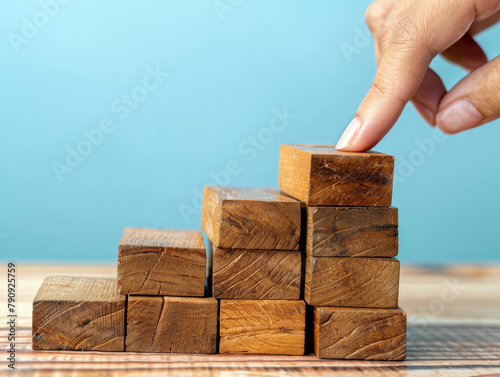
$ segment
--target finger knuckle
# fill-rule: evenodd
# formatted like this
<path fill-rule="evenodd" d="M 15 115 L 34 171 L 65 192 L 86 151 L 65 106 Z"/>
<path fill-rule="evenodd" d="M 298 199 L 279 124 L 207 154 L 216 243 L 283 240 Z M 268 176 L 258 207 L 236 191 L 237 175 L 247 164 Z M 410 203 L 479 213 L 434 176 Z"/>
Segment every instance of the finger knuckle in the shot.
<path fill-rule="evenodd" d="M 432 43 L 430 43 L 427 31 L 419 26 L 421 23 L 413 18 L 409 17 L 406 17 L 396 24 L 392 32 L 389 44 L 392 49 L 398 51 L 418 51 L 424 56 L 430 59 L 434 58 L 438 53 L 435 48 L 432 48 Z"/>
<path fill-rule="evenodd" d="M 492 61 L 493 67 L 493 68 L 490 73 L 490 77 L 488 77 L 488 78 L 493 85 L 495 92 L 498 96 L 498 94 L 500 90 L 500 58 L 497 58 Z"/>
<path fill-rule="evenodd" d="M 382 26 L 377 29 L 376 33 L 374 33 L 374 39 L 377 40 L 382 51 L 385 51 L 389 43 L 391 35 L 391 33 L 387 31 L 385 27 L 383 26 Z"/>
<path fill-rule="evenodd" d="M 373 91 L 380 95 L 386 96 L 385 95 L 389 94 L 390 90 L 387 86 L 381 83 L 376 81 L 377 82 L 373 82 L 372 87 Z"/>
<path fill-rule="evenodd" d="M 492 61 L 492 68 L 484 73 L 481 81 L 485 84 L 478 86 L 483 88 L 478 94 L 480 98 L 478 99 L 481 103 L 481 107 L 486 116 L 490 116 L 496 114 L 500 112 L 500 58 L 495 58 L 496 61 Z"/>
<path fill-rule="evenodd" d="M 401 97 L 397 89 L 394 85 L 394 81 L 392 78 L 381 75 L 372 83 L 372 87 L 371 89 L 373 96 L 380 97 L 378 96 L 389 97 L 403 105 L 405 104 L 407 100 Z"/>
<path fill-rule="evenodd" d="M 475 0 L 473 3 L 477 16 L 479 19 L 483 19 L 489 17 L 500 10 L 500 0 L 491 0 L 487 1 Z"/>
<path fill-rule="evenodd" d="M 403 44 L 412 44 L 417 42 L 420 38 L 419 28 L 417 26 L 414 20 L 409 17 L 405 17 L 396 24 L 393 29 L 391 38 L 391 42 L 396 45 Z"/>
<path fill-rule="evenodd" d="M 378 0 L 371 3 L 367 8 L 365 14 L 365 20 L 367 24 L 370 28 L 374 28 L 378 24 L 385 18 L 388 12 L 387 5 Z"/>

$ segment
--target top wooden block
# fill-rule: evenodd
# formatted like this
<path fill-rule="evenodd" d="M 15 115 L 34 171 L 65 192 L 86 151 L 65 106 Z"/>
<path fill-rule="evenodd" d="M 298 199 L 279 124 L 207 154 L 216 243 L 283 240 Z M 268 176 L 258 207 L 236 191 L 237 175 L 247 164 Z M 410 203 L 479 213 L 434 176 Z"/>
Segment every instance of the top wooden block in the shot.
<path fill-rule="evenodd" d="M 126 228 L 119 244 L 118 261 L 118 291 L 123 294 L 142 295 L 191 296 L 203 296 L 206 277 L 206 252 L 201 231 L 197 230 L 169 230 Z"/>
<path fill-rule="evenodd" d="M 373 152 L 356 153 L 336 151 L 333 145 L 321 145 L 297 144 L 295 145 L 282 145 L 280 149 L 279 178 L 279 187 L 282 192 L 308 205 L 323 206 L 382 206 L 386 207 L 391 206 L 394 163 L 394 156 Z"/>
<path fill-rule="evenodd" d="M 284 195 L 273 189 L 265 188 L 234 188 L 205 186 L 202 209 L 202 227 L 210 240 L 215 246 L 221 248 L 297 250 L 300 236 L 300 203 L 295 200 Z"/>

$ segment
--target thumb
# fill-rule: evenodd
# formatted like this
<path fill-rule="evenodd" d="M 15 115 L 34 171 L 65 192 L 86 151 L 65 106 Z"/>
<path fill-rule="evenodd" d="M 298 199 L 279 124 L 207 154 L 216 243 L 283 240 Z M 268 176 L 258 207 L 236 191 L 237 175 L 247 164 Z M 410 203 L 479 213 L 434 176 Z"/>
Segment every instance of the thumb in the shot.
<path fill-rule="evenodd" d="M 444 132 L 450 134 L 456 133 L 484 124 L 500 117 L 500 57 L 497 57 L 486 64 L 473 71 L 463 79 L 443 97 L 439 105 L 436 117 L 436 122 L 439 128 Z"/>

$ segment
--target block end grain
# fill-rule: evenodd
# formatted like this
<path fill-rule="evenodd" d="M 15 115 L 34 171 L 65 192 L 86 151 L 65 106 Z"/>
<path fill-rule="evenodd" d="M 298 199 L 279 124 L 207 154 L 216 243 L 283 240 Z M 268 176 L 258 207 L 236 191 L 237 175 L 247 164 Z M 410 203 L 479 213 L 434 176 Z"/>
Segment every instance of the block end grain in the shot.
<path fill-rule="evenodd" d="M 301 251 L 263 250 L 225 249 L 213 247 L 213 296 L 220 299 L 274 300 L 300 300 L 301 266 Z"/>
<path fill-rule="evenodd" d="M 284 355 L 303 355 L 305 340 L 305 303 L 301 301 L 261 300 L 221 300 L 220 309 L 220 353 L 253 354 Z"/>
<path fill-rule="evenodd" d="M 202 214 L 202 227 L 210 240 L 216 247 L 231 249 L 260 249 L 297 250 L 300 237 L 300 203 L 272 189 L 266 188 L 209 187 L 205 187 Z"/>
<path fill-rule="evenodd" d="M 373 151 L 360 153 L 336 151 L 333 145 L 319 145 L 297 144 L 293 145 L 282 146 L 280 157 L 280 168 L 279 187 L 285 193 L 309 205 L 322 206 L 382 206 L 387 207 L 391 205 L 394 162 L 394 157 Z"/>
<path fill-rule="evenodd" d="M 309 206 L 307 210 L 306 241 L 306 253 L 316 257 L 383 257 L 387 258 L 394 257 L 398 254 L 398 208 L 390 207 L 315 207 Z"/>
<path fill-rule="evenodd" d="M 125 296 L 117 294 L 116 279 L 56 276 L 45 278 L 33 302 L 32 349 L 51 350 L 123 351 L 125 335 Z"/>
<path fill-rule="evenodd" d="M 314 352 L 320 358 L 352 359 L 365 360 L 404 360 L 406 356 L 406 334 L 407 322 L 405 312 L 399 308 L 395 309 L 338 308 L 330 307 L 314 307 Z"/>
<path fill-rule="evenodd" d="M 367 308 L 397 308 L 398 304 L 399 282 L 399 261 L 394 258 L 374 258 L 312 257 L 309 253 L 306 257 L 305 299 L 308 304 L 314 306 L 348 307 Z"/>
<path fill-rule="evenodd" d="M 168 230 L 125 228 L 123 237 L 120 242 L 118 252 L 118 288 L 120 293 L 134 295 L 149 295 L 196 296 L 200 297 L 204 295 L 206 276 L 206 252 L 201 231 L 197 230 Z"/>
<path fill-rule="evenodd" d="M 165 297 L 130 296 L 128 301 L 127 314 L 127 328 L 126 351 L 133 352 L 191 353 L 210 354 L 216 352 L 217 338 L 217 323 L 218 301 L 213 298 Z"/>
<path fill-rule="evenodd" d="M 278 188 L 284 193 L 304 203 L 308 203 L 311 183 L 311 155 L 307 152 L 295 147 L 294 145 L 288 145 L 284 144 L 280 146 L 279 170 L 278 179 Z"/>

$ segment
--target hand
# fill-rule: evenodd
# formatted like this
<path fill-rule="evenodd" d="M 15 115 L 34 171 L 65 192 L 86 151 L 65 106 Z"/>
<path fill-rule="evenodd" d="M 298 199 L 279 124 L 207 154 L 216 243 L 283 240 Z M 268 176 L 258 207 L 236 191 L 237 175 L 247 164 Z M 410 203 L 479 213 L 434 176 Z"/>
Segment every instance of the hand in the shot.
<path fill-rule="evenodd" d="M 373 36 L 378 69 L 371 87 L 358 109 L 354 119 L 348 126 L 337 145 L 337 149 L 348 151 L 365 151 L 376 145 L 393 126 L 410 99 L 417 110 L 431 126 L 437 125 L 443 132 L 452 134 L 478 126 L 500 117 L 500 56 L 488 62 L 485 54 L 472 36 L 500 20 L 500 0 L 376 0 L 367 8 L 366 19 Z M 446 59 L 463 67 L 471 72 L 447 93 L 440 78 L 429 66 L 432 60 L 439 53 Z"/>

